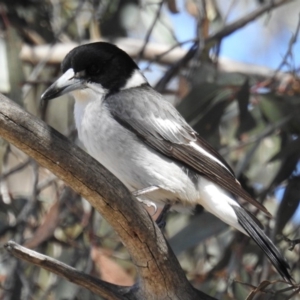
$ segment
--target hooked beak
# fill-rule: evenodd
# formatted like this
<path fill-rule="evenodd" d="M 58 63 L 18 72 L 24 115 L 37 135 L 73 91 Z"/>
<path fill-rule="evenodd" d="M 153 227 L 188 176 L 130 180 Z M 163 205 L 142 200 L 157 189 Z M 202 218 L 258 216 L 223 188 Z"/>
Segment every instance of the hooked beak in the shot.
<path fill-rule="evenodd" d="M 47 101 L 58 97 L 72 91 L 85 88 L 84 81 L 80 79 L 75 77 L 74 69 L 70 68 L 47 89 L 41 96 L 41 100 L 43 101 Z"/>

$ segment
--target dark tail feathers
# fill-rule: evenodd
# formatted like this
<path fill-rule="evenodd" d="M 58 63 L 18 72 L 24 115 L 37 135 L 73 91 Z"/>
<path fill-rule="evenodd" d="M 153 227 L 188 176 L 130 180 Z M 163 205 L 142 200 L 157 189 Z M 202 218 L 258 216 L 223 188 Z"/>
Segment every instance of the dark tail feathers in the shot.
<path fill-rule="evenodd" d="M 233 208 L 238 218 L 239 223 L 248 234 L 256 243 L 263 251 L 268 257 L 271 262 L 283 278 L 285 280 L 290 283 L 292 283 L 293 279 L 289 271 L 290 268 L 287 262 L 280 252 L 274 244 L 268 237 L 260 227 L 253 220 L 246 210 L 241 207 L 233 205 L 232 208 Z"/>

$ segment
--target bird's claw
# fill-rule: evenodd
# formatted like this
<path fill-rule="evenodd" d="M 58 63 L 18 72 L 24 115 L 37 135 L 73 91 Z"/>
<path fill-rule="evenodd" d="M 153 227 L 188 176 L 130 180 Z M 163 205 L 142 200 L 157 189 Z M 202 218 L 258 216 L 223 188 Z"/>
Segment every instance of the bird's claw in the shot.
<path fill-rule="evenodd" d="M 146 205 L 146 206 L 150 208 L 151 207 L 153 207 L 154 211 L 154 213 L 150 215 L 152 216 L 156 214 L 157 210 L 157 206 L 154 202 L 147 200 L 143 200 L 137 197 L 137 200 L 142 203 Z"/>

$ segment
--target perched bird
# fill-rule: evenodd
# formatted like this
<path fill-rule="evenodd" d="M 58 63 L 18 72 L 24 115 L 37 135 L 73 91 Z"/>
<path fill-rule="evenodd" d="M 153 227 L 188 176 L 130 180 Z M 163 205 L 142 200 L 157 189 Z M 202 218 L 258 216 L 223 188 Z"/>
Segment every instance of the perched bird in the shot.
<path fill-rule="evenodd" d="M 199 204 L 226 223 L 252 238 L 268 257 L 281 276 L 288 282 L 292 281 L 287 262 L 273 243 L 265 234 L 258 220 L 237 202 L 240 198 L 246 200 L 265 213 L 269 214 L 265 207 L 250 196 L 241 186 L 230 167 L 218 153 L 190 127 L 176 109 L 151 87 L 133 60 L 123 51 L 110 43 L 98 42 L 77 47 L 67 54 L 62 63 L 62 76 L 43 93 L 42 100 L 47 101 L 69 92 L 75 99 L 74 115 L 79 137 L 90 154 L 116 176 L 132 192 L 144 203 L 171 204 L 173 209 L 190 209 Z"/>

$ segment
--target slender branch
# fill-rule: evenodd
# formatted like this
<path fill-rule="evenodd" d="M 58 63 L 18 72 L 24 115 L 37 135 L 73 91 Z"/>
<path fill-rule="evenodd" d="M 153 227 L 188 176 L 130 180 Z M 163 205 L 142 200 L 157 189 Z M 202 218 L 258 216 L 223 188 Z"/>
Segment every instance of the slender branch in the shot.
<path fill-rule="evenodd" d="M 64 278 L 80 286 L 88 289 L 94 293 L 111 300 L 123 299 L 123 295 L 127 288 L 122 287 L 109 283 L 103 281 L 75 269 L 59 261 L 24 247 L 10 240 L 5 246 L 6 250 L 11 254 L 18 258 L 35 265 L 47 270 Z"/>
<path fill-rule="evenodd" d="M 0 181 L 1 181 L 14 174 L 20 171 L 29 165 L 32 161 L 30 158 L 26 160 L 26 161 L 19 164 L 11 169 L 7 171 L 2 173 L 0 176 Z"/>
<path fill-rule="evenodd" d="M 198 44 L 199 43 L 195 42 L 181 60 L 177 61 L 176 63 L 172 65 L 164 75 L 158 82 L 155 86 L 155 88 L 158 92 L 162 92 L 165 90 L 166 86 L 175 75 L 194 57 L 198 50 Z"/>
<path fill-rule="evenodd" d="M 220 30 L 213 34 L 208 37 L 206 42 L 210 42 L 214 40 L 219 40 L 231 34 L 237 30 L 240 29 L 249 23 L 255 20 L 261 16 L 265 13 L 268 12 L 285 4 L 291 3 L 294 0 L 283 0 L 279 1 L 271 1 L 267 4 L 263 6 L 260 7 L 247 15 L 232 23 L 226 26 Z"/>
<path fill-rule="evenodd" d="M 191 287 L 175 256 L 161 232 L 146 211 L 133 197 L 121 182 L 89 155 L 72 143 L 65 137 L 39 119 L 22 110 L 19 106 L 4 96 L 0 94 L 0 135 L 8 141 L 23 151 L 63 180 L 74 190 L 88 200 L 95 209 L 102 214 L 118 234 L 130 254 L 133 261 L 136 266 L 139 279 L 138 285 L 133 287 L 129 294 L 131 299 L 214 299 Z"/>
<path fill-rule="evenodd" d="M 144 41 L 144 43 L 141 49 L 139 55 L 138 53 L 137 61 L 141 61 L 139 60 L 143 57 L 145 49 L 148 43 L 153 30 L 156 24 L 159 19 L 164 2 L 164 0 L 161 0 L 161 1 L 158 6 L 156 14 L 152 23 L 147 33 L 146 34 Z"/>
<path fill-rule="evenodd" d="M 298 21 L 295 32 L 293 33 L 289 42 L 288 48 L 282 60 L 282 61 L 276 70 L 274 76 L 281 70 L 283 66 L 288 64 L 288 59 L 293 57 L 293 52 L 292 54 L 293 46 L 296 44 L 298 36 L 300 29 L 300 15 L 299 13 Z"/>
<path fill-rule="evenodd" d="M 287 116 L 277 122 L 273 124 L 268 125 L 263 131 L 256 135 L 251 137 L 248 139 L 244 141 L 239 142 L 238 144 L 233 146 L 221 148 L 219 152 L 222 156 L 226 156 L 235 151 L 242 148 L 254 143 L 258 143 L 262 140 L 270 135 L 277 129 L 281 128 L 295 116 L 295 113 L 292 114 Z"/>

